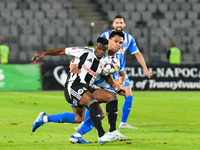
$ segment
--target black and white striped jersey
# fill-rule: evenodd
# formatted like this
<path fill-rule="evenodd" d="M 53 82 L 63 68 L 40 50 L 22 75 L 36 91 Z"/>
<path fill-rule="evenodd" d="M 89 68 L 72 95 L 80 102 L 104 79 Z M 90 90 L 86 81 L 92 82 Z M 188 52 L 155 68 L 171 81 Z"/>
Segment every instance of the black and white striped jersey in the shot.
<path fill-rule="evenodd" d="M 102 69 L 101 66 L 103 58 L 99 59 L 98 59 L 94 53 L 94 49 L 86 47 L 68 47 L 64 49 L 66 50 L 65 51 L 66 55 L 70 55 L 75 56 L 75 60 L 74 63 L 78 64 L 78 68 L 81 69 L 81 73 L 77 74 L 74 74 L 70 71 L 69 70 L 67 81 L 70 82 L 78 82 L 82 83 L 87 84 L 90 86 L 92 86 L 94 82 L 98 75 L 102 73 Z"/>

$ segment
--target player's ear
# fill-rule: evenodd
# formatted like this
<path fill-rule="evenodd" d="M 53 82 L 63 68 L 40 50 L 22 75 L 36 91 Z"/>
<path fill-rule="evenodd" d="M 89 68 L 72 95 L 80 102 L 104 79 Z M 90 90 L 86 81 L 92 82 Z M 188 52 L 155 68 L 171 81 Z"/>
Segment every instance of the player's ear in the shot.
<path fill-rule="evenodd" d="M 108 44 L 110 41 L 110 37 L 108 40 Z"/>
<path fill-rule="evenodd" d="M 97 44 L 94 44 L 94 49 L 96 49 L 97 48 Z"/>

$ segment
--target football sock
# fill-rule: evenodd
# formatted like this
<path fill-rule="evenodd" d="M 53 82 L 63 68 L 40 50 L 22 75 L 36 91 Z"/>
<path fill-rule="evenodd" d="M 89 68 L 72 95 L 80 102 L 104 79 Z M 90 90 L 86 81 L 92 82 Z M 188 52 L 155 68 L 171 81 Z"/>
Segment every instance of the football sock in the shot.
<path fill-rule="evenodd" d="M 104 135 L 105 134 L 105 130 L 104 132 L 101 122 L 100 113 L 99 115 L 99 110 L 98 101 L 95 99 L 91 100 L 91 101 L 88 106 L 89 110 L 90 118 L 94 125 L 94 126 L 96 129 L 98 133 L 99 138 L 100 137 Z"/>
<path fill-rule="evenodd" d="M 131 110 L 133 97 L 131 94 L 131 96 L 125 97 L 125 99 L 122 109 L 122 115 L 121 122 L 126 123 L 130 112 Z"/>
<path fill-rule="evenodd" d="M 74 113 L 67 112 L 63 113 L 50 115 L 47 115 L 47 121 L 49 122 L 64 123 L 74 123 L 75 119 L 75 114 Z"/>
<path fill-rule="evenodd" d="M 109 126 L 110 124 L 109 132 L 115 131 L 116 129 L 116 125 L 118 110 L 118 98 L 116 97 L 107 102 L 106 107 L 106 111 L 108 116 Z"/>
<path fill-rule="evenodd" d="M 86 108 L 85 116 L 83 122 L 84 122 L 91 116 L 89 114 L 89 110 L 87 109 Z"/>
<path fill-rule="evenodd" d="M 90 118 L 90 117 L 86 119 L 83 124 L 77 131 L 76 133 L 80 133 L 78 134 L 82 135 L 90 131 L 91 131 L 94 126 Z M 89 112 L 89 111 L 88 110 L 88 112 Z"/>

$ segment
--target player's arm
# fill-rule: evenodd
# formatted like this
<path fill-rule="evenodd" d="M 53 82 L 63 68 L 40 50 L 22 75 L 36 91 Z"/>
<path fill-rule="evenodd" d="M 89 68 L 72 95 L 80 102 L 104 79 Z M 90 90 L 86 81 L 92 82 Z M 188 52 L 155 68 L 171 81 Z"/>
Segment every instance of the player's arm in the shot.
<path fill-rule="evenodd" d="M 77 64 L 73 62 L 76 60 L 74 59 L 72 59 L 70 63 L 70 71 L 75 74 L 81 73 L 81 70 L 79 69 Z"/>
<path fill-rule="evenodd" d="M 65 52 L 65 48 L 57 48 L 55 49 L 49 50 L 35 54 L 31 60 L 35 62 L 37 60 L 35 59 L 40 59 L 44 57 L 46 55 L 66 55 Z"/>
<path fill-rule="evenodd" d="M 120 71 L 119 72 L 120 80 L 120 84 L 123 88 L 125 83 L 126 78 L 125 74 L 124 69 Z"/>
<path fill-rule="evenodd" d="M 135 56 L 137 60 L 143 68 L 145 71 L 145 73 L 149 79 L 152 75 L 152 73 L 148 70 L 144 59 L 142 54 L 141 54 L 139 50 L 136 54 L 135 52 Z"/>
<path fill-rule="evenodd" d="M 143 68 L 145 71 L 145 73 L 149 79 L 152 75 L 152 73 L 148 70 L 144 59 L 143 56 L 139 50 L 135 41 L 133 37 L 131 37 L 131 39 L 130 44 L 128 49 L 131 54 L 135 54 L 135 56 L 137 60 Z"/>
<path fill-rule="evenodd" d="M 103 76 L 103 77 L 106 81 L 115 91 L 116 92 L 121 95 L 126 96 L 126 95 L 125 91 L 121 88 L 119 84 L 116 84 L 113 80 L 113 79 L 110 74 L 106 76 Z"/>

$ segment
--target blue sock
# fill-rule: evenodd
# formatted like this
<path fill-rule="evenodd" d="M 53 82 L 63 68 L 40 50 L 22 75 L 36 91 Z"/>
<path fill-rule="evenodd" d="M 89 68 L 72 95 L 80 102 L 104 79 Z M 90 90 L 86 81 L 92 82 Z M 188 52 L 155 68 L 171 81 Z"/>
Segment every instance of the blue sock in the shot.
<path fill-rule="evenodd" d="M 76 133 L 78 133 L 82 135 L 90 131 L 91 131 L 94 126 L 92 121 L 91 121 L 90 117 L 85 120 L 84 121 L 83 125 L 78 129 Z M 88 112 L 89 112 L 89 111 L 88 110 Z"/>
<path fill-rule="evenodd" d="M 131 109 L 132 105 L 133 96 L 131 95 L 132 96 L 125 97 L 125 99 L 122 109 L 122 115 L 121 122 L 122 122 L 126 123 Z"/>
<path fill-rule="evenodd" d="M 91 116 L 89 114 L 89 110 L 87 109 L 86 108 L 85 116 L 83 122 L 84 122 Z"/>
<path fill-rule="evenodd" d="M 48 122 L 64 123 L 74 123 L 75 118 L 75 114 L 74 113 L 67 112 L 63 113 L 50 115 L 47 116 L 48 120 Z"/>

